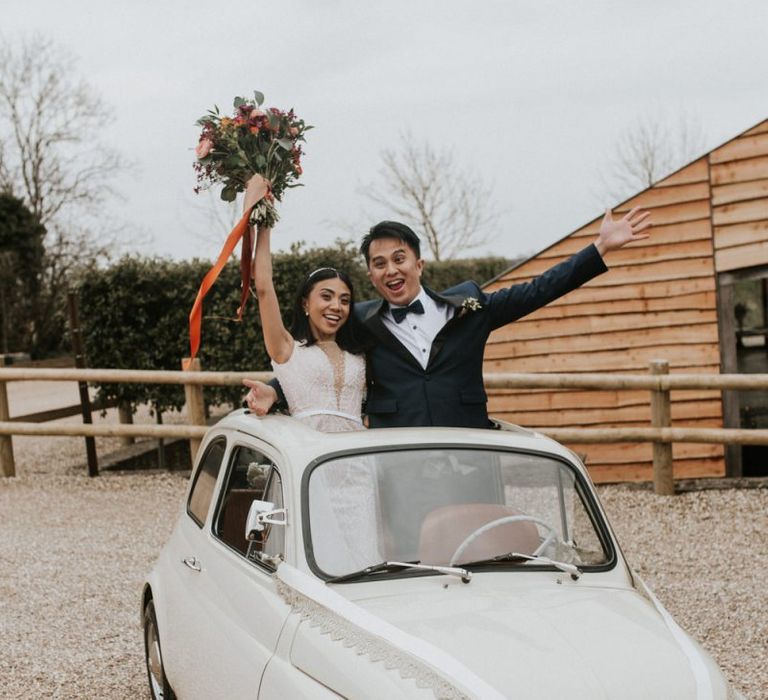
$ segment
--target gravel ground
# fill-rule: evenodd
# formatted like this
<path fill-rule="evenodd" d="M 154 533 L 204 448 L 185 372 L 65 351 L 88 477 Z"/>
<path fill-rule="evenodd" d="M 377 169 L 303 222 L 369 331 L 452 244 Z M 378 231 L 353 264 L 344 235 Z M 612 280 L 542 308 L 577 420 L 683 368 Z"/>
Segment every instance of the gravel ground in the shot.
<path fill-rule="evenodd" d="M 4 698 L 148 698 L 139 617 L 139 602 L 143 577 L 169 534 L 180 506 L 187 479 L 179 473 L 117 473 L 90 479 L 86 476 L 28 475 L 0 480 L 0 509 L 4 533 L 0 543 L 0 614 L 4 638 L 0 649 L 0 696 Z"/>
<path fill-rule="evenodd" d="M 4 537 L 0 538 L 0 615 L 3 643 L 0 647 L 0 696 L 11 698 L 147 698 L 138 604 L 143 577 L 169 534 L 180 508 L 187 478 L 179 473 L 111 473 L 92 480 L 83 475 L 82 440 L 28 438 L 24 448 L 13 438 L 20 471 L 16 479 L 0 479 L 0 510 Z M 768 698 L 768 666 L 765 662 L 768 645 L 768 597 L 764 573 L 768 568 L 768 490 L 701 491 L 664 499 L 645 491 L 601 486 L 601 498 L 630 562 L 682 626 L 715 657 L 735 687 L 754 700 Z"/>
<path fill-rule="evenodd" d="M 641 576 L 680 625 L 712 655 L 735 687 L 752 700 L 765 700 L 768 696 L 768 589 L 765 583 L 765 573 L 768 569 L 768 489 L 739 489 L 690 492 L 670 497 L 657 496 L 649 491 L 631 490 L 617 486 L 599 487 L 600 496 L 622 548 L 634 571 Z"/>

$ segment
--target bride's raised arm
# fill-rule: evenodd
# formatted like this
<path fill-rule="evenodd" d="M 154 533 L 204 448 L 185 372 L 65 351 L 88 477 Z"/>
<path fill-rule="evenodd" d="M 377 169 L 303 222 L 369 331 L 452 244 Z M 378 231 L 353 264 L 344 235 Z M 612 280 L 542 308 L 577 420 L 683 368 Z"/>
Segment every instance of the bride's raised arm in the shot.
<path fill-rule="evenodd" d="M 271 228 L 260 227 L 257 232 L 253 268 L 258 304 L 266 350 L 271 359 L 278 363 L 287 362 L 293 351 L 293 338 L 285 327 L 281 315 L 276 293 L 274 288 L 270 244 Z M 258 174 L 249 181 L 244 200 L 244 211 L 253 207 L 263 195 L 265 181 Z"/>

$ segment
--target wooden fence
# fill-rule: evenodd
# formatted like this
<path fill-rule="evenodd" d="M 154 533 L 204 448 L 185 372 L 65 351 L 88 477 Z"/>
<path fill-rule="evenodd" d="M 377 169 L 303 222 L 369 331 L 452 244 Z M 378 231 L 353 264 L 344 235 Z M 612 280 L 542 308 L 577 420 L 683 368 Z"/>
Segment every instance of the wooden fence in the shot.
<path fill-rule="evenodd" d="M 63 368 L 59 369 L 0 368 L 0 467 L 3 476 L 13 476 L 15 472 L 11 436 L 16 435 L 105 437 L 118 436 L 165 438 L 177 437 L 190 439 L 193 458 L 206 431 L 202 386 L 239 386 L 244 378 L 267 380 L 272 374 L 264 372 L 161 371 Z M 768 430 L 672 427 L 670 416 L 670 390 L 768 390 L 768 374 L 669 374 L 667 362 L 661 360 L 650 363 L 648 375 L 556 374 L 486 374 L 484 380 L 487 389 L 569 389 L 648 390 L 652 419 L 648 428 L 537 428 L 541 432 L 563 443 L 653 442 L 654 486 L 658 493 L 671 494 L 674 490 L 672 472 L 672 443 L 690 442 L 697 443 L 768 445 Z M 42 424 L 10 419 L 6 383 L 12 381 L 61 381 L 123 383 L 176 384 L 185 386 L 188 425 L 146 425 Z"/>

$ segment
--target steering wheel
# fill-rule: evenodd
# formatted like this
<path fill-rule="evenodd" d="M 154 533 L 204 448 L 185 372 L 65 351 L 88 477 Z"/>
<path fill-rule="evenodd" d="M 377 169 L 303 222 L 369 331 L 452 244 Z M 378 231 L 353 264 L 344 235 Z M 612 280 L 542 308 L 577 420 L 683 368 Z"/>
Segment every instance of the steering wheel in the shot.
<path fill-rule="evenodd" d="M 508 523 L 517 522 L 530 522 L 543 527 L 546 531 L 546 536 L 542 542 L 531 555 L 538 556 L 552 542 L 557 540 L 558 536 L 555 530 L 546 522 L 532 516 L 524 515 L 512 515 L 502 517 L 486 523 L 472 531 L 461 543 L 457 548 L 451 558 L 449 565 L 454 566 L 460 559 L 460 557 L 469 546 L 473 542 L 484 533 L 492 529 Z"/>

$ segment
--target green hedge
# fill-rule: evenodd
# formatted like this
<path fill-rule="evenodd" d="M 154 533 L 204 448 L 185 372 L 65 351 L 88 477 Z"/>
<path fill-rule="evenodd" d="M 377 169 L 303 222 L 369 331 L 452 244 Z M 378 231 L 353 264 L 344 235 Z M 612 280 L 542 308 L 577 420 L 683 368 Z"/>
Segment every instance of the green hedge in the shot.
<path fill-rule="evenodd" d="M 499 257 L 483 257 L 452 260 L 435 262 L 431 261 L 426 262 L 423 277 L 424 284 L 434 290 L 439 291 L 447 288 L 466 280 L 473 280 L 482 284 L 492 279 L 514 265 L 518 260 Z"/>
<path fill-rule="evenodd" d="M 122 259 L 107 269 L 93 269 L 84 273 L 79 285 L 80 312 L 87 366 L 131 369 L 180 370 L 180 359 L 189 355 L 188 316 L 200 283 L 211 263 L 198 260 L 179 262 L 130 256 Z M 241 323 L 233 320 L 240 294 L 239 262 L 232 261 L 225 268 L 203 303 L 202 341 L 199 355 L 203 369 L 214 371 L 257 371 L 270 369 L 269 359 L 264 349 L 255 298 L 250 300 Z M 294 293 L 308 272 L 318 267 L 330 266 L 346 270 L 352 278 L 358 299 L 370 298 L 373 293 L 361 258 L 352 243 L 338 242 L 335 247 L 304 249 L 295 245 L 290 252 L 275 254 L 273 264 L 275 286 L 286 324 L 289 324 Z M 427 264 L 423 281 L 436 289 L 446 288 L 464 279 L 486 280 L 506 269 L 512 262 L 503 258 L 484 258 Z M 159 410 L 180 409 L 184 403 L 183 387 L 170 385 L 97 384 L 99 397 L 134 404 L 151 403 Z M 205 387 L 206 401 L 212 404 L 228 403 L 238 406 L 244 393 L 239 387 Z"/>
<path fill-rule="evenodd" d="M 46 231 L 34 215 L 21 200 L 7 193 L 0 193 L 0 352 L 27 351 L 33 352 L 38 338 L 45 307 L 40 288 L 44 265 L 44 250 L 43 241 Z"/>

